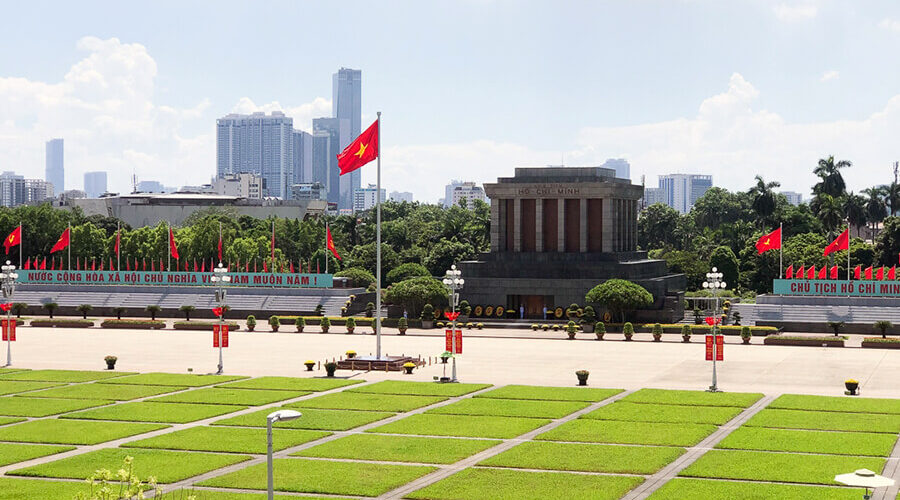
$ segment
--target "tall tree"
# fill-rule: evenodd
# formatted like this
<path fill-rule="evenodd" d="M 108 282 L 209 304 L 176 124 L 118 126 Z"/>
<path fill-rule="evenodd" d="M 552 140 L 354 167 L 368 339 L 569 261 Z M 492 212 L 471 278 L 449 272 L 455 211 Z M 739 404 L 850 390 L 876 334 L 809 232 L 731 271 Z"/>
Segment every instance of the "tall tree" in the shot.
<path fill-rule="evenodd" d="M 864 226 L 867 222 L 866 211 L 866 198 L 851 192 L 845 199 L 844 206 L 845 213 L 850 225 L 856 228 L 857 236 L 860 236 L 860 227 Z"/>
<path fill-rule="evenodd" d="M 863 192 L 867 197 L 866 204 L 866 217 L 867 221 L 871 226 L 873 237 L 873 241 L 877 233 L 877 225 L 884 220 L 887 215 L 887 211 L 882 195 L 882 190 L 878 187 L 864 189 Z"/>
<path fill-rule="evenodd" d="M 755 175 L 756 185 L 750 188 L 749 193 L 752 198 L 752 207 L 758 217 L 762 229 L 766 229 L 765 228 L 776 208 L 776 195 L 774 188 L 780 187 L 780 183 L 775 181 L 766 183 L 761 175 Z"/>
<path fill-rule="evenodd" d="M 845 160 L 836 161 L 832 154 L 829 158 L 820 159 L 816 167 L 814 168 L 813 173 L 820 178 L 820 182 L 815 185 L 813 189 L 816 194 L 822 193 L 827 194 L 835 198 L 839 197 L 845 194 L 846 190 L 846 186 L 843 178 L 840 172 L 840 169 L 852 166 L 852 162 Z"/>
<path fill-rule="evenodd" d="M 818 194 L 811 204 L 811 208 L 821 222 L 824 230 L 831 235 L 844 220 L 845 211 L 842 198 L 836 197 L 823 192 Z"/>
<path fill-rule="evenodd" d="M 889 210 L 889 215 L 896 215 L 898 210 L 900 210 L 900 183 L 895 181 L 880 187 L 886 204 Z"/>

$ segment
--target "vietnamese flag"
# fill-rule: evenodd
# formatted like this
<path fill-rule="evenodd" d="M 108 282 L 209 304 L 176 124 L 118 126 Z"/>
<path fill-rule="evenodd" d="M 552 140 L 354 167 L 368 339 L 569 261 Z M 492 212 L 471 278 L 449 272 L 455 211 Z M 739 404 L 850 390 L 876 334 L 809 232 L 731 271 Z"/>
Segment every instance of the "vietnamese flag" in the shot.
<path fill-rule="evenodd" d="M 826 279 L 827 267 L 822 267 L 819 271 L 818 275 L 818 279 L 822 280 Z"/>
<path fill-rule="evenodd" d="M 331 251 L 335 258 L 342 260 L 335 247 L 330 230 L 330 227 L 326 225 L 326 248 Z"/>
<path fill-rule="evenodd" d="M 854 274 L 854 279 L 855 279 L 859 280 L 861 277 L 861 265 L 859 265 L 855 267 Z"/>
<path fill-rule="evenodd" d="M 897 279 L 896 278 L 896 265 L 895 265 L 888 271 L 887 275 L 887 279 L 892 281 Z"/>
<path fill-rule="evenodd" d="M 780 249 L 782 245 L 781 232 L 781 227 L 759 238 L 755 245 L 759 255 L 769 250 L 776 249 Z"/>
<path fill-rule="evenodd" d="M 843 232 L 831 243 L 824 249 L 823 256 L 827 256 L 832 253 L 838 251 L 844 250 L 848 250 L 849 246 L 849 228 Z"/>
<path fill-rule="evenodd" d="M 169 231 L 169 240 L 170 252 L 171 256 L 177 260 L 179 260 L 179 256 L 177 247 L 174 236 L 174 233 L 170 226 Z"/>
<path fill-rule="evenodd" d="M 337 156 L 340 175 L 347 174 L 360 168 L 378 157 L 379 153 L 379 121 L 377 120 L 364 131 Z"/>
<path fill-rule="evenodd" d="M 815 268 L 814 265 L 812 267 L 811 265 L 807 271 L 807 279 L 811 280 L 816 278 Z"/>
<path fill-rule="evenodd" d="M 785 274 L 785 279 L 792 279 L 793 277 L 793 265 L 789 265 L 787 269 L 786 267 Z"/>
<path fill-rule="evenodd" d="M 872 280 L 873 277 L 872 266 L 870 266 L 866 268 L 864 272 L 864 276 L 865 280 Z"/>
<path fill-rule="evenodd" d="M 46 257 L 44 257 L 40 266 L 40 270 L 46 270 Z"/>
<path fill-rule="evenodd" d="M 805 276 L 804 271 L 804 267 L 802 264 L 798 269 L 796 275 L 795 274 L 796 279 L 804 279 Z"/>
<path fill-rule="evenodd" d="M 29 256 L 24 265 L 24 269 L 26 270 L 30 270 L 30 263 L 31 259 Z"/>
<path fill-rule="evenodd" d="M 21 225 L 19 225 L 10 233 L 4 241 L 5 253 L 8 254 L 10 247 L 20 245 L 21 243 Z"/>
<path fill-rule="evenodd" d="M 834 280 L 839 278 L 838 277 L 838 265 L 833 265 L 830 271 L 830 279 Z"/>
<path fill-rule="evenodd" d="M 62 233 L 61 235 L 50 251 L 50 253 L 54 253 L 62 250 L 69 246 L 70 242 L 70 228 L 67 227 Z"/>
<path fill-rule="evenodd" d="M 876 280 L 880 280 L 878 281 L 884 280 L 884 267 L 880 266 L 877 271 L 876 274 Z"/>

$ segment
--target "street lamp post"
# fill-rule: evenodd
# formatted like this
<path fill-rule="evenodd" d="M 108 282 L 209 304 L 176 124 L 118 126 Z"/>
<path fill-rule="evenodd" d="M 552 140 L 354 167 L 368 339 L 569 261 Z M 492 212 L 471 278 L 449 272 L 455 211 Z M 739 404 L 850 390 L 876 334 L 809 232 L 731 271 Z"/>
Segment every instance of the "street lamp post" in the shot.
<path fill-rule="evenodd" d="M 456 291 L 462 288 L 464 284 L 464 280 L 461 276 L 461 271 L 457 269 L 455 263 L 450 270 L 447 270 L 445 276 L 442 281 L 444 285 L 448 288 L 450 297 L 451 313 L 455 313 L 455 307 L 457 306 L 459 295 Z M 456 345 L 455 315 L 451 319 L 452 373 L 451 382 L 458 382 L 455 357 Z"/>
<path fill-rule="evenodd" d="M 712 291 L 715 300 L 714 319 L 712 326 L 713 334 L 713 355 L 712 360 L 713 364 L 712 379 L 712 385 L 709 387 L 708 392 L 720 392 L 717 386 L 716 359 L 715 351 L 719 348 L 716 342 L 718 333 L 718 326 L 720 318 L 719 313 L 719 299 L 718 290 L 725 289 L 727 285 L 723 278 L 723 273 L 719 272 L 716 267 L 712 267 L 712 272 L 706 274 L 707 281 L 703 282 L 703 287 Z"/>
<path fill-rule="evenodd" d="M 15 282 L 19 275 L 15 271 L 16 267 L 7 260 L 5 264 L 0 267 L 0 286 L 2 286 L 2 293 L 5 300 L 12 301 L 15 288 Z M 11 316 L 11 307 L 6 310 L 7 316 L 7 361 L 6 366 L 11 366 L 11 347 L 12 327 L 10 326 Z"/>
<path fill-rule="evenodd" d="M 218 335 L 219 357 L 217 375 L 223 374 L 223 327 L 225 323 L 224 316 L 226 301 L 226 294 L 225 285 L 231 281 L 231 277 L 226 274 L 227 270 L 220 261 L 217 266 L 213 271 L 213 276 L 210 278 L 212 283 L 217 286 L 215 297 L 218 306 L 221 310 L 221 314 L 219 317 L 219 326 Z"/>
<path fill-rule="evenodd" d="M 268 500 L 274 500 L 274 481 L 273 458 L 273 431 L 272 429 L 273 423 L 280 421 L 289 421 L 294 420 L 303 416 L 300 412 L 293 410 L 280 410 L 272 413 L 267 416 L 267 480 Z"/>

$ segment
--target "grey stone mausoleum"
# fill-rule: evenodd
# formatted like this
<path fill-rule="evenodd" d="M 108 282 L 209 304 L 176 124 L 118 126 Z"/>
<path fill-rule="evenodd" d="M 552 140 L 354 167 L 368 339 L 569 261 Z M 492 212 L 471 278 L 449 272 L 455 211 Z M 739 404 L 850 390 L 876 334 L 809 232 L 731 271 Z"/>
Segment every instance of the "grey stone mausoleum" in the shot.
<path fill-rule="evenodd" d="M 645 251 L 637 251 L 637 219 L 643 188 L 625 179 L 616 178 L 614 170 L 598 167 L 515 168 L 515 175 L 483 186 L 491 201 L 491 251 L 475 260 L 459 263 L 466 284 L 461 295 L 473 305 L 500 306 L 517 312 L 524 308 L 526 318 L 542 318 L 544 308 L 566 307 L 571 303 L 584 304 L 586 292 L 605 280 L 616 278 L 627 279 L 643 286 L 655 296 L 652 308 L 636 312 L 636 319 L 644 321 L 675 321 L 683 318 L 684 275 L 669 273 L 664 261 L 648 259 Z M 601 307 L 597 312 L 602 319 L 604 312 Z"/>

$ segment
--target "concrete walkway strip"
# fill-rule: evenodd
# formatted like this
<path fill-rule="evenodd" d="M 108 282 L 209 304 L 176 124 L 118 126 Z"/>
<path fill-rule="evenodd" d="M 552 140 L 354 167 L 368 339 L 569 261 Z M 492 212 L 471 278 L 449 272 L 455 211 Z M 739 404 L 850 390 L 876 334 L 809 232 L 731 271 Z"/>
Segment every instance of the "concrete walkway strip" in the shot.
<path fill-rule="evenodd" d="M 900 492 L 900 439 L 897 440 L 881 474 L 895 480 L 895 485 L 887 488 L 883 488 L 878 491 L 873 492 L 872 498 L 875 500 L 894 500 Z"/>

